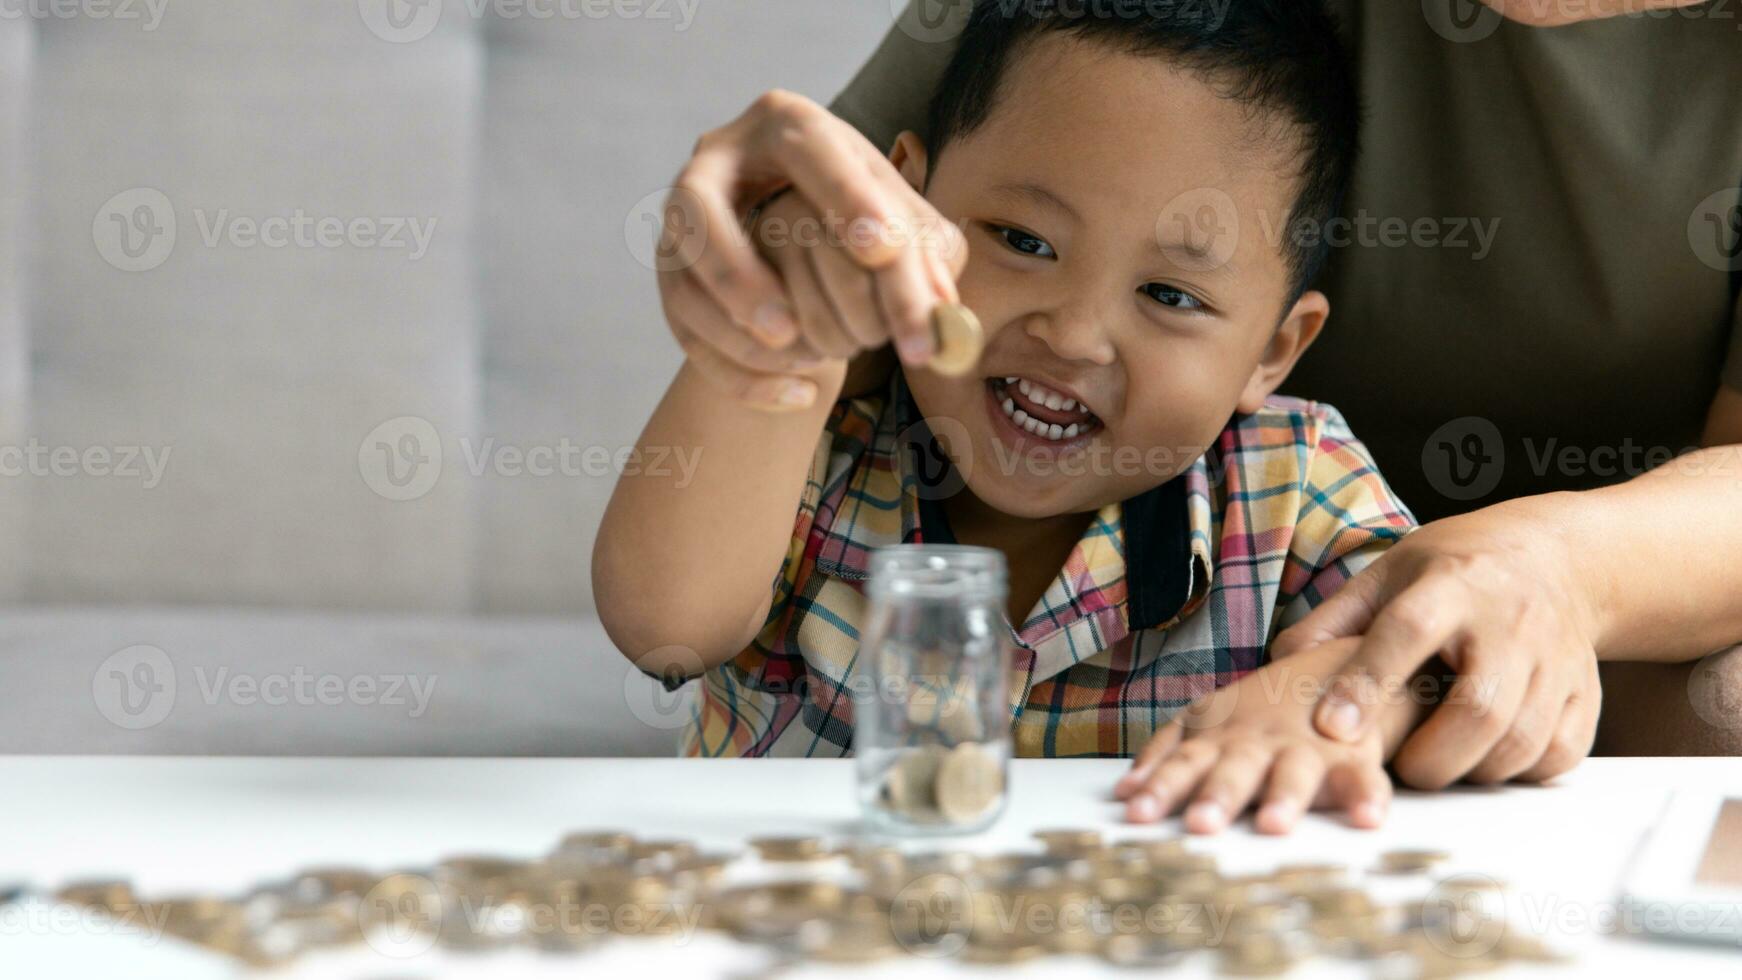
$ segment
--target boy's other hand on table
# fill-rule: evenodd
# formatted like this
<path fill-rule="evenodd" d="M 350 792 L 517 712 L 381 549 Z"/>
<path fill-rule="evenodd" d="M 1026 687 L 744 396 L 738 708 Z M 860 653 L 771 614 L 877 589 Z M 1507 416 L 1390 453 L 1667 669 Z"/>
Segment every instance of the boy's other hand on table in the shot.
<path fill-rule="evenodd" d="M 1312 716 L 1323 682 L 1354 654 L 1358 640 L 1331 641 L 1285 660 L 1274 661 L 1193 702 L 1153 736 L 1115 787 L 1116 798 L 1126 801 L 1126 819 L 1136 823 L 1156 822 L 1184 809 L 1185 828 L 1192 833 L 1217 833 L 1251 806 L 1258 807 L 1254 825 L 1261 833 L 1288 833 L 1308 809 L 1342 809 L 1356 827 L 1373 828 L 1382 822 L 1393 792 L 1384 762 L 1413 726 L 1420 709 L 1407 701 L 1378 708 L 1374 724 L 1354 741 L 1336 741 L 1318 734 Z"/>

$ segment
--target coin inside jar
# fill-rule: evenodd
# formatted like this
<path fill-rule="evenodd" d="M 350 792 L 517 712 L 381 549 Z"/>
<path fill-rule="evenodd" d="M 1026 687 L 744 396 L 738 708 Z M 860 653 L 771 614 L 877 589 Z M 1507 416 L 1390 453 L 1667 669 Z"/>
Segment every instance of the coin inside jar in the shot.
<path fill-rule="evenodd" d="M 935 790 L 938 808 L 945 819 L 954 824 L 969 824 L 981 818 L 997 804 L 1004 791 L 1003 768 L 998 758 L 978 743 L 963 743 L 951 749 L 939 766 Z"/>

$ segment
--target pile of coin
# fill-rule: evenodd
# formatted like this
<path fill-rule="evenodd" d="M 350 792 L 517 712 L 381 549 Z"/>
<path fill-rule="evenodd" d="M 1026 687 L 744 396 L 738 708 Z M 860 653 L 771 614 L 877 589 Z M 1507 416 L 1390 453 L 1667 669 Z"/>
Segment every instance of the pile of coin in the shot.
<path fill-rule="evenodd" d="M 449 857 L 426 869 L 379 874 L 347 868 L 312 869 L 230 899 L 198 895 L 144 901 L 124 881 L 82 882 L 63 887 L 56 899 L 139 924 L 258 965 L 275 965 L 319 949 L 362 943 L 402 956 L 428 948 L 483 949 L 521 945 L 570 954 L 612 937 L 639 936 L 680 943 L 699 930 L 714 930 L 768 951 L 775 964 L 811 961 L 863 963 L 911 955 L 1007 965 L 1050 955 L 1087 955 L 1124 967 L 1159 968 L 1202 956 L 1230 975 L 1275 975 L 1314 955 L 1370 962 L 1385 977 L 1440 977 L 1556 958 L 1538 941 L 1507 926 L 1501 882 L 1478 874 L 1448 876 L 1406 901 L 1381 901 L 1345 866 L 1321 863 L 1284 865 L 1262 874 L 1231 874 L 1178 838 L 1107 841 L 1094 830 L 1063 828 L 1036 833 L 1038 847 L 1006 852 L 914 851 L 871 841 L 831 846 L 817 837 L 771 837 L 752 840 L 747 853 L 707 853 L 688 841 L 640 839 L 617 830 L 571 834 L 536 861 L 473 854 Z M 1427 850 L 1383 854 L 1369 873 L 1390 886 L 1430 882 L 1429 871 L 1447 856 Z M 933 777 L 929 789 L 940 812 L 957 806 Z M 955 749 L 936 762 L 942 772 Z"/>

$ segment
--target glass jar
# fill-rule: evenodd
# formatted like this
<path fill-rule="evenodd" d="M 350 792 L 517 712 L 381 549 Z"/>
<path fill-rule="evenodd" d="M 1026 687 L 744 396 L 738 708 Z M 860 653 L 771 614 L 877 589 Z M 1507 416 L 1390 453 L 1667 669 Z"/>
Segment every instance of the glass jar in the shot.
<path fill-rule="evenodd" d="M 854 746 L 861 806 L 873 829 L 896 834 L 968 833 L 988 827 L 1004 809 L 1011 747 L 1007 629 L 1004 622 L 1006 571 L 1003 555 L 994 549 L 952 545 L 901 545 L 876 550 L 870 559 L 869 611 L 861 637 L 857 668 L 866 674 L 856 691 Z"/>

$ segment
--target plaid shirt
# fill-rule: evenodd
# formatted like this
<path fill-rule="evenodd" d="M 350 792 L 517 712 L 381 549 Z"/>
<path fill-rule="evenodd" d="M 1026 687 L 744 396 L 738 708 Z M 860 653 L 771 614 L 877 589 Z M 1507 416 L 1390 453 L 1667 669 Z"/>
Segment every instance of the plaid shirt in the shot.
<path fill-rule="evenodd" d="M 1173 480 L 1144 494 L 1100 509 L 1027 619 L 1012 631 L 1011 715 L 1014 752 L 1021 757 L 1132 756 L 1180 707 L 1264 664 L 1269 639 L 1331 594 L 1415 526 L 1341 416 L 1330 406 L 1277 396 L 1255 415 L 1236 415 L 1211 448 Z M 765 625 L 745 651 L 705 673 L 681 745 L 687 756 L 843 756 L 851 754 L 854 705 L 848 684 L 868 603 L 863 591 L 871 550 L 896 543 L 949 540 L 935 491 L 928 494 L 913 440 L 931 441 L 899 371 L 882 394 L 837 402 L 818 444 Z"/>

